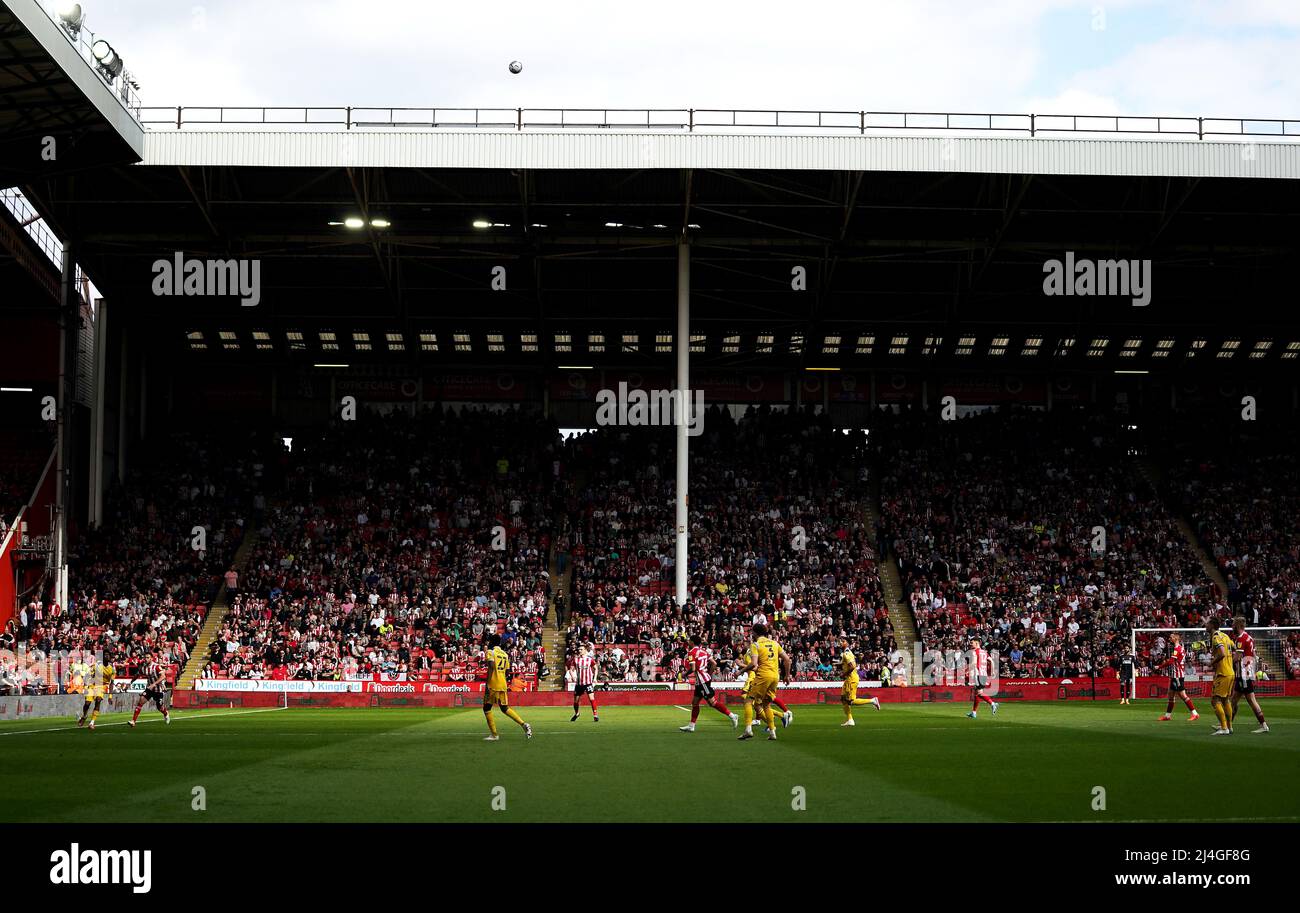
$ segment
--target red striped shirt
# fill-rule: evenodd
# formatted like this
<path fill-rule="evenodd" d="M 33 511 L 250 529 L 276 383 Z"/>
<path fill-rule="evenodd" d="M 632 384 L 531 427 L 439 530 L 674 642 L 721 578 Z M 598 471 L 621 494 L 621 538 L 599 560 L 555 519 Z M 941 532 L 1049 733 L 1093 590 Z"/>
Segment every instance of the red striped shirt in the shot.
<path fill-rule="evenodd" d="M 1243 630 L 1237 638 L 1238 645 L 1242 652 L 1240 663 L 1242 678 L 1253 678 L 1255 673 L 1256 653 L 1253 638 L 1249 633 Z"/>
<path fill-rule="evenodd" d="M 595 683 L 596 671 L 596 661 L 594 655 L 584 654 L 580 654 L 575 661 L 575 666 L 577 678 L 577 684 L 582 685 L 591 685 Z"/>
<path fill-rule="evenodd" d="M 1182 679 L 1185 675 L 1185 650 L 1181 643 L 1174 646 L 1170 656 L 1166 663 L 1170 668 L 1171 677 Z"/>
<path fill-rule="evenodd" d="M 689 650 L 687 656 L 689 670 L 695 677 L 695 684 L 706 684 L 711 682 L 711 674 L 710 670 L 711 652 L 705 648 L 696 646 Z"/>

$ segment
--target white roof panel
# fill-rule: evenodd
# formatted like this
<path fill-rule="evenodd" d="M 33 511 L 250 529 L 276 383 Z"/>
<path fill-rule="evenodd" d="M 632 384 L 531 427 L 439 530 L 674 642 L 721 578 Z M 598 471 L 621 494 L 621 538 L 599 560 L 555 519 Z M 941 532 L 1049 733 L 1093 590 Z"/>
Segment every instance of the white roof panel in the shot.
<path fill-rule="evenodd" d="M 1300 143 L 1182 140 L 919 136 L 757 135 L 637 133 L 437 131 L 202 131 L 186 130 L 145 132 L 143 165 L 325 167 L 591 169 L 684 168 L 894 171 L 1300 179 Z"/>

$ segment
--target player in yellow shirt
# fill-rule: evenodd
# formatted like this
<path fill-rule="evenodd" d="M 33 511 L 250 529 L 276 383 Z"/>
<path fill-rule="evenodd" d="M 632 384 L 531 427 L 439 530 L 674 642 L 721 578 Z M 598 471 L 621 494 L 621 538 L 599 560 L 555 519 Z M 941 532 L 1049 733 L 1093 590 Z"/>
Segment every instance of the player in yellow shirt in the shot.
<path fill-rule="evenodd" d="M 85 701 L 77 725 L 82 726 L 89 722 L 88 728 L 93 731 L 105 696 L 112 693 L 114 680 L 116 673 L 115 666 L 111 663 L 91 663 L 86 680 Z"/>
<path fill-rule="evenodd" d="M 842 637 L 839 642 L 841 653 L 840 663 L 843 682 L 841 700 L 846 718 L 841 727 L 852 727 L 856 725 L 852 715 L 853 706 L 872 704 L 876 710 L 882 709 L 878 697 L 866 699 L 856 697 L 859 680 L 855 655 L 851 652 L 848 640 Z"/>
<path fill-rule="evenodd" d="M 1211 618 L 1206 621 L 1206 631 L 1210 641 L 1211 659 L 1214 672 L 1211 703 L 1219 724 L 1213 735 L 1231 735 L 1230 717 L 1231 713 L 1230 701 L 1233 691 L 1235 676 L 1233 664 L 1234 645 L 1230 637 L 1220 630 L 1218 619 Z"/>
<path fill-rule="evenodd" d="M 517 723 L 523 728 L 526 738 L 530 739 L 534 736 L 531 727 L 509 705 L 509 681 L 513 677 L 509 656 L 500 646 L 500 637 L 495 634 L 490 634 L 485 637 L 484 661 L 486 669 L 484 689 L 483 711 L 491 734 L 484 739 L 490 741 L 500 740 L 493 714 L 493 705 L 498 706 L 505 715 Z"/>
<path fill-rule="evenodd" d="M 778 692 L 773 695 L 771 699 L 772 706 L 780 711 L 779 718 L 782 723 L 783 728 L 788 728 L 793 722 L 793 711 L 781 700 Z M 741 693 L 742 702 L 747 697 L 754 681 L 755 671 L 751 669 L 746 678 Z"/>
<path fill-rule="evenodd" d="M 762 624 L 755 624 L 752 630 L 754 639 L 746 655 L 746 663 L 740 670 L 742 674 L 754 671 L 753 679 L 744 698 L 744 732 L 737 738 L 744 740 L 753 738 L 752 726 L 754 721 L 756 703 L 767 730 L 769 740 L 776 740 L 775 723 L 771 705 L 781 678 L 788 678 L 790 667 L 789 657 L 777 643 L 769 637 L 767 627 Z"/>

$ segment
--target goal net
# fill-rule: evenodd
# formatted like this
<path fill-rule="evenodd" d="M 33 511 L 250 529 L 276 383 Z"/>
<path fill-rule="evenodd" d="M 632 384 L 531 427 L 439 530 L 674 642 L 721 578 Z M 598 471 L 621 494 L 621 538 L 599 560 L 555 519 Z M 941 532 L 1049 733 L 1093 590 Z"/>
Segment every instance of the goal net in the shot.
<path fill-rule="evenodd" d="M 1179 633 L 1186 655 L 1185 680 L 1191 682 L 1210 681 L 1213 677 L 1209 638 L 1204 628 L 1137 628 L 1132 631 L 1131 646 L 1136 676 L 1166 676 L 1169 670 L 1159 668 L 1172 651 L 1171 633 Z M 1256 656 L 1254 677 L 1259 688 L 1267 683 L 1300 677 L 1300 627 L 1248 627 L 1245 629 L 1254 640 Z M 1232 628 L 1224 627 L 1224 633 L 1233 636 Z"/>

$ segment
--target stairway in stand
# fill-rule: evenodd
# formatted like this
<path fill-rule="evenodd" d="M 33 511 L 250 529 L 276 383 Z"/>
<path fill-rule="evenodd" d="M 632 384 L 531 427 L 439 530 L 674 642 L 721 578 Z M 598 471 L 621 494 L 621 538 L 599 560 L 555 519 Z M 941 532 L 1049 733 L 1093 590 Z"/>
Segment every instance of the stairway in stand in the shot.
<path fill-rule="evenodd" d="M 557 616 L 554 597 L 557 590 L 563 590 L 572 606 L 570 583 L 572 579 L 572 562 L 571 559 L 562 575 L 558 570 L 558 550 L 553 546 L 551 551 L 549 569 L 551 586 L 544 623 L 542 640 L 546 658 L 550 671 L 549 677 L 539 683 L 539 691 L 565 691 L 564 674 L 564 636 L 557 626 Z"/>
<path fill-rule="evenodd" d="M 1206 576 L 1218 586 L 1221 600 L 1226 602 L 1228 589 L 1226 580 L 1214 559 L 1204 547 L 1190 522 L 1177 507 L 1166 502 L 1166 506 L 1174 516 L 1178 528 L 1200 563 Z M 1147 459 L 1139 462 L 1140 475 L 1153 486 L 1159 499 L 1163 502 L 1162 484 L 1164 479 L 1164 473 L 1161 467 L 1154 461 Z"/>
<path fill-rule="evenodd" d="M 897 645 L 907 658 L 908 668 L 912 667 L 914 645 L 920 640 L 911 608 L 903 596 L 903 588 L 897 560 L 893 557 L 878 556 L 877 564 L 885 600 Z M 866 501 L 866 514 L 870 526 L 871 542 L 877 542 L 880 519 L 881 489 L 876 467 L 871 468 L 870 496 Z"/>
<path fill-rule="evenodd" d="M 187 664 L 176 682 L 175 688 L 179 690 L 190 690 L 207 663 L 210 647 L 219 633 L 230 606 L 230 597 L 223 582 L 213 602 Z M 258 538 L 257 530 L 249 530 L 238 548 L 232 561 L 232 565 L 240 579 L 244 579 L 247 563 Z"/>

